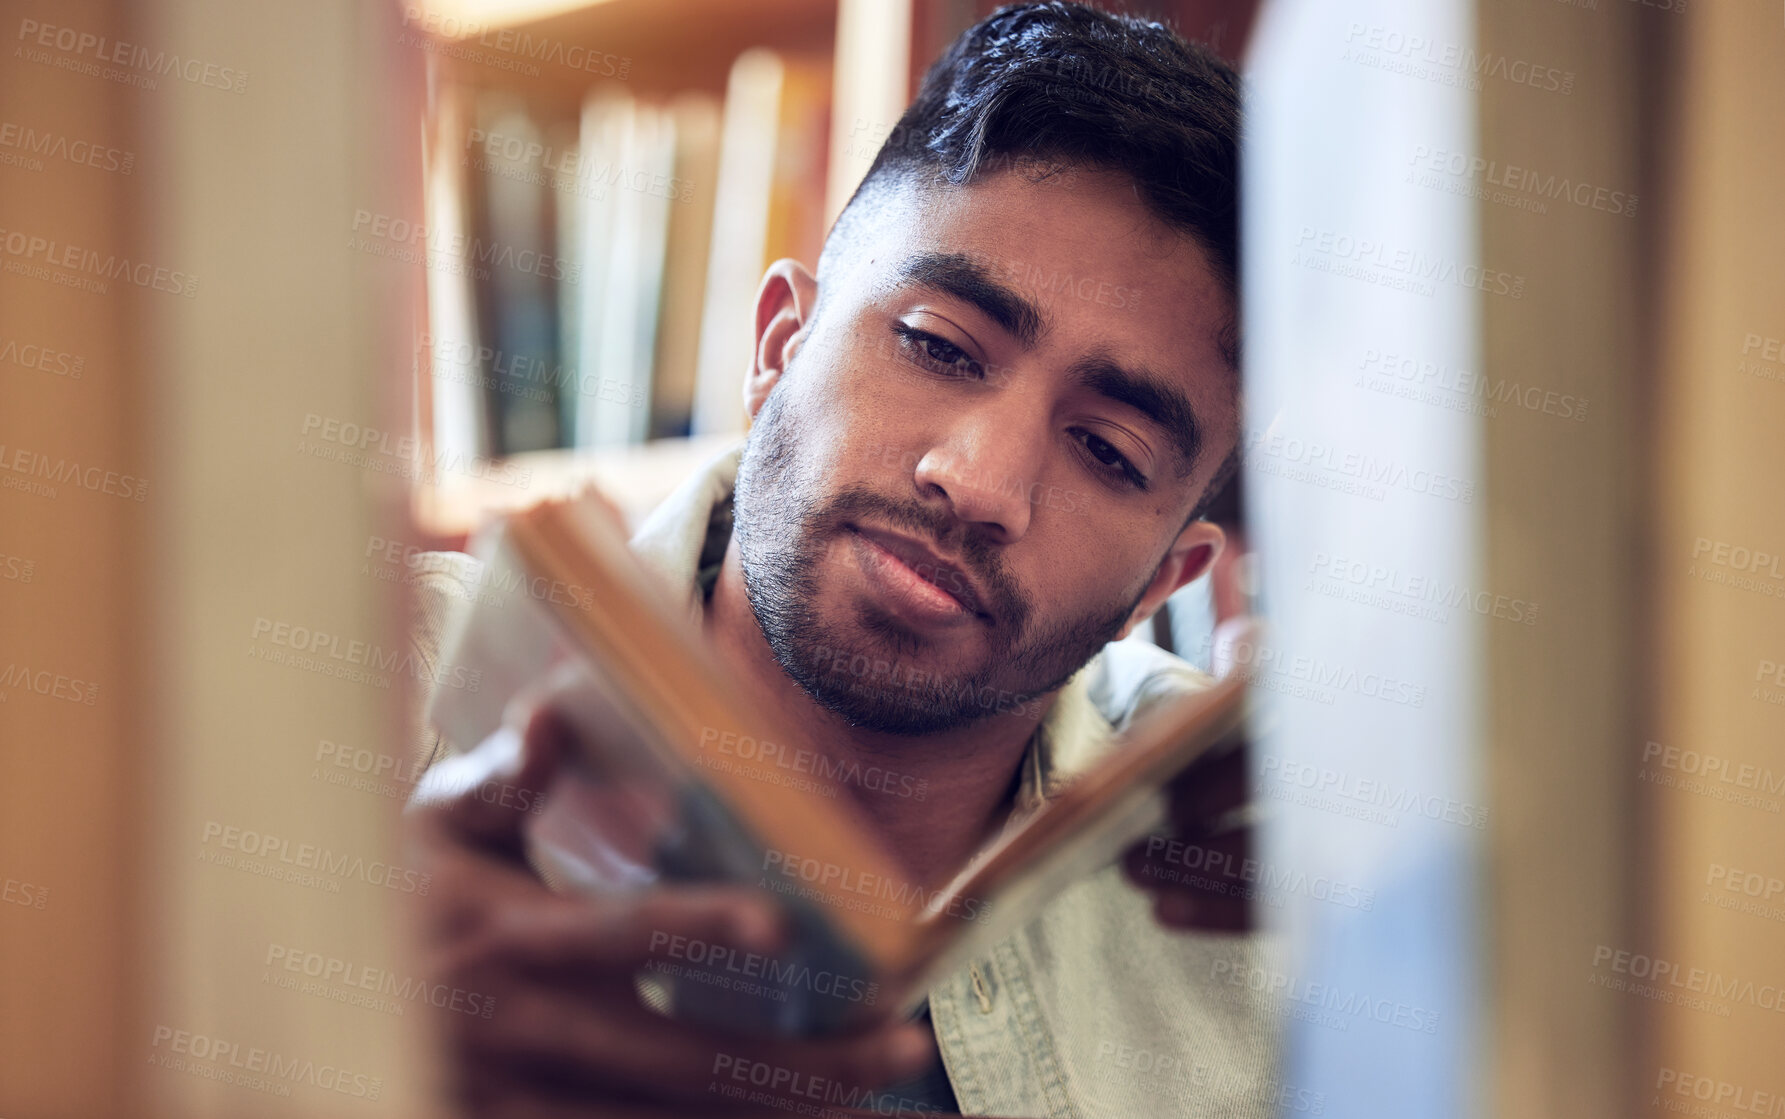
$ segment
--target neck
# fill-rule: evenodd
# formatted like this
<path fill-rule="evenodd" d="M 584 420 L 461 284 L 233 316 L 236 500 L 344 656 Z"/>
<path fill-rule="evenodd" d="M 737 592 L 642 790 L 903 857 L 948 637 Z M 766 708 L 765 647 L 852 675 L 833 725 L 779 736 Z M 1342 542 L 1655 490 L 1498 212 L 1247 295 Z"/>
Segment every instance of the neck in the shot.
<path fill-rule="evenodd" d="M 828 758 L 844 773 L 874 774 L 876 779 L 843 783 L 841 793 L 920 887 L 931 888 L 951 878 L 998 828 L 1008 814 L 1019 767 L 1035 730 L 1052 699 L 957 728 L 916 736 L 885 733 L 854 726 L 819 704 L 781 668 L 748 603 L 736 539 L 729 545 L 705 615 L 705 630 L 721 662 L 753 696 L 789 744 Z"/>

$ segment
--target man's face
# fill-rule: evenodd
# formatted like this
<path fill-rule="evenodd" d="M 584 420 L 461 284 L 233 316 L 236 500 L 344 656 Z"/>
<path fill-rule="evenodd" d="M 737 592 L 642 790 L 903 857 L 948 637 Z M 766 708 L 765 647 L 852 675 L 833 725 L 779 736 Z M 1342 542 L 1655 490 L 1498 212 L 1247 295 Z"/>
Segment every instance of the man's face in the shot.
<path fill-rule="evenodd" d="M 817 701 L 858 725 L 891 733 L 926 734 L 1025 706 L 1056 688 L 1121 631 L 1212 475 L 1238 438 L 1235 387 L 1215 339 L 1231 308 L 1199 246 L 1153 219 L 1123 175 L 1072 171 L 1043 181 L 1005 172 L 949 192 L 900 189 L 823 278 L 823 305 L 756 418 L 736 489 L 737 537 L 751 609 L 781 665 Z"/>

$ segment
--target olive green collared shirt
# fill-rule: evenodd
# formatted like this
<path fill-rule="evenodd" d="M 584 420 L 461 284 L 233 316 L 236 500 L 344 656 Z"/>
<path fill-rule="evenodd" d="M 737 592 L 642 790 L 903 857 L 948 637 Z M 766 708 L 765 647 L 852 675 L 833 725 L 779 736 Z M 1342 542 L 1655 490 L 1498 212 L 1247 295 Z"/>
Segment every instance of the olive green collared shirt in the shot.
<path fill-rule="evenodd" d="M 928 1010 L 952 1091 L 966 1114 L 1036 1117 L 1266 1117 L 1281 1089 L 1275 1075 L 1276 1016 L 1248 980 L 1267 971 L 1258 937 L 1168 931 L 1154 921 L 1149 900 L 1112 865 L 1067 889 L 1027 923 L 929 991 Z M 1110 748 L 1116 733 L 1161 698 L 1207 685 L 1206 675 L 1150 644 L 1110 643 L 1062 688 L 1023 759 L 1011 820 L 1021 820 Z M 699 622 L 731 533 L 731 499 L 741 448 L 712 459 L 648 517 L 632 540 L 638 556 L 686 589 L 689 615 Z M 477 561 L 459 554 L 432 553 L 411 565 L 418 620 L 411 639 L 430 668 L 439 661 L 441 639 L 475 592 Z M 426 695 L 414 713 L 416 761 L 429 766 L 459 751 L 421 721 Z"/>

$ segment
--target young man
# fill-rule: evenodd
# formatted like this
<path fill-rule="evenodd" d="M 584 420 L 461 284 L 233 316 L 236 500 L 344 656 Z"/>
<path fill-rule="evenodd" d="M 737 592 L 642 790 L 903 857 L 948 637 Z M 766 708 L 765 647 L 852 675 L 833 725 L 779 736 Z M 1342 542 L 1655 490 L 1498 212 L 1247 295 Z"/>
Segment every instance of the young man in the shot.
<path fill-rule="evenodd" d="M 761 284 L 745 396 L 754 423 L 747 443 L 697 476 L 641 527 L 634 549 L 681 589 L 720 658 L 801 750 L 923 783 L 923 799 L 852 787 L 848 806 L 879 831 L 915 883 L 934 883 L 959 867 L 1009 820 L 1035 809 L 1153 701 L 1207 681 L 1150 645 L 1114 644 L 1214 562 L 1223 534 L 1196 516 L 1232 469 L 1238 437 L 1235 311 L 1238 80 L 1226 66 L 1157 26 L 1052 2 L 1006 8 L 967 32 L 936 65 L 828 238 L 815 276 L 793 260 L 774 263 Z M 491 1116 L 724 1114 L 737 1069 L 771 1070 L 791 1106 L 810 1104 L 812 1085 L 896 1087 L 873 1107 L 1018 1115 L 1261 1115 L 1269 1110 L 1270 1031 L 1257 1007 L 1214 980 L 1252 957 L 1231 898 L 1139 891 L 1114 867 L 1074 887 L 992 951 L 931 990 L 925 1015 L 844 1040 L 738 1039 L 689 1026 L 641 1004 L 634 978 L 664 934 L 767 952 L 780 936 L 773 906 L 753 891 L 657 887 L 614 898 L 553 893 L 525 864 L 516 796 L 480 796 L 473 781 L 544 790 L 566 745 L 563 725 L 539 711 L 526 726 L 467 752 L 427 739 L 441 786 L 473 791 L 419 801 L 412 818 L 416 856 L 434 875 L 424 933 L 441 979 L 495 1000 L 490 1019 L 451 1015 L 450 1076 L 472 1113 Z M 1207 820 L 1243 799 L 1243 770 L 1231 761 L 1184 784 L 1175 809 L 1208 847 L 1242 848 L 1244 834 L 1207 837 Z M 441 557 L 423 582 L 422 647 L 433 650 L 467 561 Z"/>

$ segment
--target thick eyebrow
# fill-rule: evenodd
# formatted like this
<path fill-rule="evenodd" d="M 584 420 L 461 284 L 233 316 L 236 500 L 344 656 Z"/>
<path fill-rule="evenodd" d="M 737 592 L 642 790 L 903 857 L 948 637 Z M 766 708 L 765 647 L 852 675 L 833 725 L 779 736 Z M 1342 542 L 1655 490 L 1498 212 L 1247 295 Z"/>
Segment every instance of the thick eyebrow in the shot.
<path fill-rule="evenodd" d="M 901 278 L 970 304 L 979 310 L 1017 340 L 1026 349 L 1032 348 L 1048 325 L 1047 320 L 1037 305 L 996 278 L 993 273 L 970 258 L 962 254 L 922 253 L 908 260 L 900 270 Z"/>
<path fill-rule="evenodd" d="M 1201 446 L 1201 431 L 1193 411 L 1184 395 L 1162 378 L 1143 370 L 1130 370 L 1107 358 L 1095 357 L 1076 363 L 1069 374 L 1073 382 L 1099 395 L 1133 408 L 1164 432 L 1177 449 L 1181 459 L 1178 476 L 1185 476 L 1193 469 Z"/>

